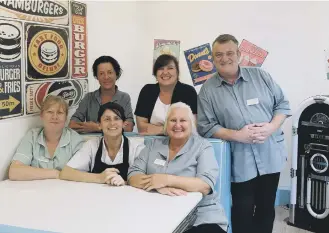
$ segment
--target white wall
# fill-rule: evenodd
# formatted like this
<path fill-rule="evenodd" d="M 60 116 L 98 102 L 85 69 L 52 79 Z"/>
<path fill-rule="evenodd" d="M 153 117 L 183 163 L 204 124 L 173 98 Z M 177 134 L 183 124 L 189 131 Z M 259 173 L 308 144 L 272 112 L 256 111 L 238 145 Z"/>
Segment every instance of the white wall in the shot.
<path fill-rule="evenodd" d="M 326 11 L 329 7 L 329 2 L 205 2 L 104 2 L 87 1 L 88 51 L 90 90 L 94 90 L 99 86 L 92 76 L 91 66 L 93 61 L 99 56 L 105 54 L 111 55 L 118 59 L 124 70 L 123 77 L 117 82 L 120 89 L 129 93 L 132 99 L 133 109 L 136 104 L 139 91 L 145 83 L 155 82 L 151 74 L 153 39 L 176 39 L 181 41 L 180 67 L 181 71 L 180 79 L 186 83 L 192 84 L 183 53 L 184 50 L 206 43 L 211 43 L 220 33 L 229 33 L 235 35 L 239 40 L 246 39 L 267 50 L 269 54 L 262 67 L 271 73 L 274 78 L 281 86 L 291 103 L 291 107 L 294 112 L 302 100 L 310 96 L 320 94 L 329 94 L 329 83 L 326 79 L 323 50 L 329 47 L 329 32 L 328 28 L 329 16 Z M 0 139 L 1 143 L 0 162 L 0 179 L 5 178 L 5 172 L 15 148 L 27 129 L 38 124 L 38 116 L 0 121 Z M 280 186 L 289 186 L 290 182 L 289 173 L 290 164 L 288 163 L 280 181 Z M 290 152 L 291 119 L 288 119 L 284 126 L 288 147 Z"/>

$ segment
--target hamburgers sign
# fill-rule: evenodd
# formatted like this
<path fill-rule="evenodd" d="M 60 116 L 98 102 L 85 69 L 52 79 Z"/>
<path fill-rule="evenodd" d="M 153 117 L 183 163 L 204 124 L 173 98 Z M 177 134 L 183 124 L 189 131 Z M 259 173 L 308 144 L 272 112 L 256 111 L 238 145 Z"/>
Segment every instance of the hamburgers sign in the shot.
<path fill-rule="evenodd" d="M 2 16 L 12 18 L 16 18 L 24 20 L 41 22 L 59 24 L 64 25 L 68 25 L 68 1 L 41 0 L 0 0 L 0 11 L 2 11 Z"/>

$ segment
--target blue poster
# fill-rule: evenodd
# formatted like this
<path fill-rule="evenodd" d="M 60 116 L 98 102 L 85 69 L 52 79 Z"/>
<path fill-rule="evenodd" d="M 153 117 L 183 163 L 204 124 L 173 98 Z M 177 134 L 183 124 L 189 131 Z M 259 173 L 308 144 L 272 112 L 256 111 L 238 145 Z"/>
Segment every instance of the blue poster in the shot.
<path fill-rule="evenodd" d="M 189 69 L 193 84 L 195 86 L 202 84 L 208 79 L 213 76 L 214 73 L 216 73 L 216 69 L 213 63 L 210 44 L 209 43 L 207 44 L 201 45 L 197 47 L 184 51 L 185 58 Z"/>

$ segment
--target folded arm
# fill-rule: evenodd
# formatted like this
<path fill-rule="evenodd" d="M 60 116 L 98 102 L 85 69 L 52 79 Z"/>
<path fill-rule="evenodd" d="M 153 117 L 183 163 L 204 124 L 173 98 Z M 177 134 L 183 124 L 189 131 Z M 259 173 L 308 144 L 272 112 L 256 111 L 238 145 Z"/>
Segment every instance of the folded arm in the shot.
<path fill-rule="evenodd" d="M 211 190 L 211 187 L 205 182 L 201 179 L 196 177 L 185 177 L 179 176 L 169 175 L 169 179 L 168 186 L 170 187 L 182 189 L 188 192 L 199 192 L 203 194 L 205 196 L 209 194 Z"/>
<path fill-rule="evenodd" d="M 80 171 L 70 167 L 71 166 L 65 166 L 60 173 L 59 178 L 63 180 L 67 180 L 80 182 L 95 183 L 105 183 L 103 182 L 102 182 L 100 174 L 97 174 Z"/>
<path fill-rule="evenodd" d="M 52 179 L 58 179 L 59 177 L 59 171 L 55 169 L 48 169 L 32 167 L 23 163 L 19 161 L 14 160 L 11 164 L 9 170 L 9 179 L 11 180 L 20 181 L 18 180 L 25 181 L 31 180 Z"/>

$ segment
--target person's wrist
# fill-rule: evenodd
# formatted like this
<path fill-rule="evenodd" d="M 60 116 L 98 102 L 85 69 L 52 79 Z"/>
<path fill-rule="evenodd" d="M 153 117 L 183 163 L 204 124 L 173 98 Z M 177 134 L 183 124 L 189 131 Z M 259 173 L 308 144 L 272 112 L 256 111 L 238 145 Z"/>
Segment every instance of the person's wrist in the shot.
<path fill-rule="evenodd" d="M 96 123 L 95 131 L 101 131 L 101 127 L 99 123 Z"/>
<path fill-rule="evenodd" d="M 165 187 L 168 187 L 172 186 L 172 185 L 174 181 L 173 182 L 174 176 L 170 175 L 166 175 L 166 183 Z"/>
<path fill-rule="evenodd" d="M 237 139 L 236 140 L 236 141 L 241 142 L 241 135 L 242 131 L 240 130 L 234 130 L 233 135 L 235 136 L 233 138 Z"/>
<path fill-rule="evenodd" d="M 270 127 L 270 135 L 274 133 L 275 132 L 277 127 L 276 126 L 273 122 L 271 122 L 269 123 Z"/>
<path fill-rule="evenodd" d="M 158 127 L 160 127 L 160 133 L 158 134 L 163 135 L 164 135 L 164 126 L 162 125 Z"/>
<path fill-rule="evenodd" d="M 55 169 L 54 170 L 54 177 L 55 179 L 59 179 L 60 175 L 60 171 L 59 171 Z"/>

